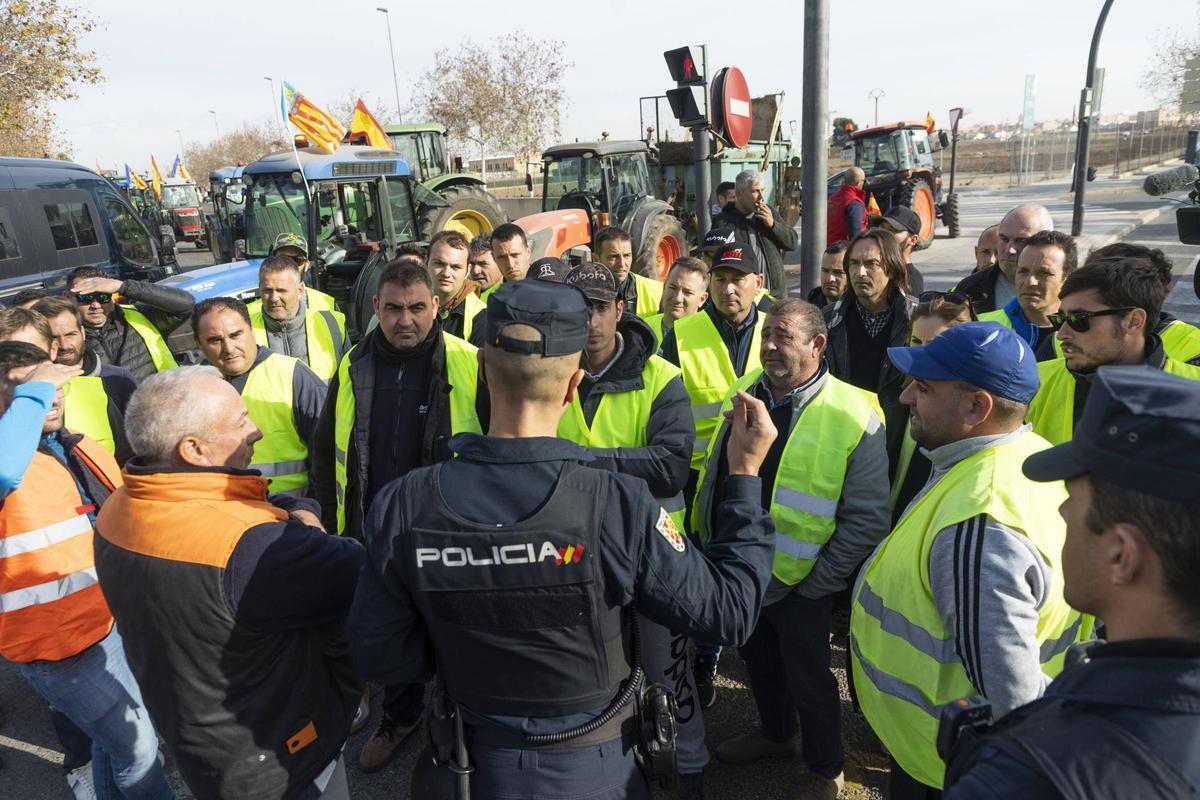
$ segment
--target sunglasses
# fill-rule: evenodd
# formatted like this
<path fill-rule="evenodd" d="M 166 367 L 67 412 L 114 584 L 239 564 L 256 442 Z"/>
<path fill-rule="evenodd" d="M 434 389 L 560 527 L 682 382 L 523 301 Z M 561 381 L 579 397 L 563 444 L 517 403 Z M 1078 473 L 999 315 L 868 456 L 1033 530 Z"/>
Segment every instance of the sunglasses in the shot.
<path fill-rule="evenodd" d="M 91 293 L 89 294 L 76 294 L 76 297 L 80 304 L 85 305 L 89 305 L 95 302 L 106 304 L 111 302 L 113 295 L 109 293 Z"/>
<path fill-rule="evenodd" d="M 1069 325 L 1072 329 L 1080 333 L 1087 332 L 1090 328 L 1092 317 L 1122 315 L 1135 309 L 1129 306 L 1093 311 L 1077 311 L 1059 312 L 1048 315 L 1048 318 L 1056 328 L 1061 328 L 1063 324 Z"/>
<path fill-rule="evenodd" d="M 930 290 L 921 293 L 918 298 L 920 303 L 930 302 L 937 299 L 941 299 L 945 301 L 953 304 L 966 306 L 972 322 L 978 319 L 969 295 L 963 292 Z"/>

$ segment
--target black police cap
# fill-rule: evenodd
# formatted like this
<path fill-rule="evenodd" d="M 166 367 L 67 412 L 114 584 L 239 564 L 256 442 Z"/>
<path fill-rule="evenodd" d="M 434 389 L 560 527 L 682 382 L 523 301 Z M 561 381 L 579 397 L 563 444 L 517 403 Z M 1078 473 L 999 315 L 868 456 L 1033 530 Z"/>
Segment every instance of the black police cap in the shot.
<path fill-rule="evenodd" d="M 490 295 L 487 306 L 487 342 L 510 352 L 528 354 L 539 353 L 548 357 L 571 355 L 582 351 L 587 339 L 590 317 L 590 304 L 583 292 L 576 288 L 559 283 L 534 280 L 524 280 L 503 284 Z M 542 341 L 525 341 L 503 336 L 504 329 L 511 324 L 530 325 L 542 334 Z"/>
<path fill-rule="evenodd" d="M 1028 457 L 1023 466 L 1024 475 L 1035 481 L 1063 480 L 1089 474 L 1146 494 L 1181 503 L 1196 504 L 1200 476 L 1200 381 L 1179 377 L 1148 366 L 1109 366 L 1098 369 L 1084 413 L 1070 441 Z"/>

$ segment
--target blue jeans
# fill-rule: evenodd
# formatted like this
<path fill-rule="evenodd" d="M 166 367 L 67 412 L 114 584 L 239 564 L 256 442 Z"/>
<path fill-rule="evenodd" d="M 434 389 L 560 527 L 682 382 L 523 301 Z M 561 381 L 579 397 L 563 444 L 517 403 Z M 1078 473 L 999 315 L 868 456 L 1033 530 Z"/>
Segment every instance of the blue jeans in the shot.
<path fill-rule="evenodd" d="M 54 708 L 64 714 L 92 739 L 92 769 L 98 800 L 169 800 L 173 797 L 158 759 L 158 740 L 142 700 L 139 688 L 127 664 L 120 636 L 115 626 L 107 637 L 74 656 L 60 661 L 36 661 L 17 665 L 23 675 Z"/>

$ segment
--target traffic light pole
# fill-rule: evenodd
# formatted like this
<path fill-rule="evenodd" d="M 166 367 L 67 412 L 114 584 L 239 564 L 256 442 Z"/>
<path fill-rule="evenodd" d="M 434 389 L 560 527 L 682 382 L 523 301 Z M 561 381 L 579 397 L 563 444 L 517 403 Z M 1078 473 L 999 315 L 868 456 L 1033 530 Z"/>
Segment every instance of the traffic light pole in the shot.
<path fill-rule="evenodd" d="M 803 296 L 820 283 L 820 262 L 826 240 L 828 160 L 828 60 L 829 0 L 804 0 L 802 109 L 802 212 L 800 245 L 801 255 L 801 291 Z"/>
<path fill-rule="evenodd" d="M 694 174 L 695 207 L 697 216 L 697 241 L 702 242 L 711 228 L 711 209 L 709 201 L 711 190 L 711 173 L 709 161 L 712 151 L 711 133 L 706 126 L 697 126 L 692 129 L 693 146 L 692 151 Z"/>
<path fill-rule="evenodd" d="M 1100 39 L 1113 0 L 1105 0 L 1094 30 L 1088 62 L 1085 88 L 1081 91 L 1074 182 L 1074 196 L 1071 235 L 1077 237 L 1081 235 L 1083 226 L 1085 193 L 1090 145 L 1090 123 L 1092 112 L 1092 92 Z"/>

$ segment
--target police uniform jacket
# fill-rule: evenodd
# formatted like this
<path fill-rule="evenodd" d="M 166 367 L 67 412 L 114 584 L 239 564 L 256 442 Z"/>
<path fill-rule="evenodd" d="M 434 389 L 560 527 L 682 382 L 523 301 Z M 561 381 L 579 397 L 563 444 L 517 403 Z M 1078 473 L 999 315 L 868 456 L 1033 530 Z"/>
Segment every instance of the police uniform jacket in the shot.
<path fill-rule="evenodd" d="M 433 642 L 447 623 L 425 618 L 419 610 L 420 581 L 445 581 L 466 570 L 488 570 L 486 581 L 509 581 L 523 569 L 554 575 L 587 568 L 596 579 L 588 587 L 602 607 L 614 612 L 633 605 L 647 618 L 682 633 L 735 643 L 745 642 L 753 629 L 769 578 L 774 551 L 771 520 L 759 503 L 760 478 L 736 475 L 729 479 L 719 529 L 703 555 L 687 544 L 640 478 L 586 468 L 587 450 L 558 438 L 502 439 L 465 434 L 450 441 L 458 457 L 442 464 L 416 470 L 384 488 L 374 502 L 365 528 L 368 555 L 347 626 L 355 661 L 365 678 L 387 684 L 423 682 L 437 669 L 477 673 L 478 683 L 512 680 L 551 701 L 562 699 L 548 688 L 563 677 L 559 656 L 543 670 L 528 669 L 521 676 L 501 675 L 500 657 L 535 660 L 539 653 L 496 646 L 486 664 L 476 666 L 458 652 L 438 652 Z M 435 492 L 450 514 L 473 525 L 512 525 L 533 518 L 557 493 L 566 471 L 605 499 L 596 507 L 577 511 L 598 514 L 599 525 L 588 529 L 595 551 L 564 550 L 561 568 L 542 557 L 544 548 L 531 545 L 532 559 L 521 544 L 515 547 L 516 563 L 483 566 L 475 552 L 467 564 L 455 553 L 416 549 L 428 531 L 417 530 L 406 516 L 413 484 L 427 485 L 431 476 L 442 487 L 472 487 L 470 492 Z M 568 691 L 578 700 L 585 686 L 604 685 L 605 669 L 611 679 L 614 663 L 575 673 Z M 452 592 L 446 599 L 461 617 L 470 593 Z M 613 681 L 608 696 L 586 695 L 596 713 L 617 693 Z M 526 592 L 515 589 L 502 605 L 517 604 Z M 546 715 L 525 710 L 512 712 L 545 719 Z M 474 611 L 464 619 L 483 624 Z M 522 628 L 544 627 L 528 620 Z M 499 613 L 489 608 L 481 616 Z"/>
<path fill-rule="evenodd" d="M 986 736 L 963 739 L 949 760 L 945 797 L 978 800 L 1022 797 L 1053 798 L 1194 797 L 1200 782 L 1200 642 L 1181 639 L 1123 641 L 1079 646 L 1086 649 L 1088 660 L 1068 665 L 1062 674 L 1050 684 L 1044 697 L 1005 716 Z"/>

